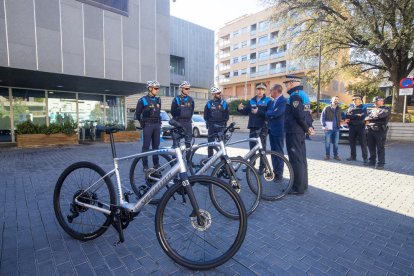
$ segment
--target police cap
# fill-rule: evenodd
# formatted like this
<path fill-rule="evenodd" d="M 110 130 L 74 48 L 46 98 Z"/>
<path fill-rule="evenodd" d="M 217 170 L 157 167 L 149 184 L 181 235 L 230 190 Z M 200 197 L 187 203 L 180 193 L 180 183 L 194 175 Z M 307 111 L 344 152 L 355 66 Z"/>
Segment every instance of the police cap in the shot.
<path fill-rule="evenodd" d="M 375 96 L 372 101 L 374 103 L 381 100 L 384 100 L 383 97 L 379 96 Z"/>
<path fill-rule="evenodd" d="M 295 82 L 301 82 L 302 78 L 298 76 L 292 75 L 286 75 L 286 80 L 282 83 Z"/>
<path fill-rule="evenodd" d="M 256 89 L 267 89 L 267 85 L 264 83 L 260 83 L 256 84 Z"/>

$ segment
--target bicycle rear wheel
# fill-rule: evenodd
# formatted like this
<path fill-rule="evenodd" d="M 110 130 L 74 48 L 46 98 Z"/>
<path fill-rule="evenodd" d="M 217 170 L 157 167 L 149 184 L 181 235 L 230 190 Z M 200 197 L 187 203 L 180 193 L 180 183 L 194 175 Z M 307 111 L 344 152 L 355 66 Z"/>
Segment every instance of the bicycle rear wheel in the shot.
<path fill-rule="evenodd" d="M 247 220 L 244 206 L 239 196 L 234 190 L 221 180 L 208 176 L 189 176 L 189 182 L 194 192 L 195 198 L 203 218 L 203 222 L 199 223 L 194 215 L 194 210 L 185 189 L 181 184 L 177 184 L 170 188 L 164 195 L 157 209 L 155 230 L 158 239 L 162 248 L 169 257 L 179 264 L 188 268 L 196 270 L 202 270 L 214 268 L 226 262 L 236 254 L 245 238 L 247 226 Z M 230 219 L 217 210 L 211 199 L 210 186 L 214 186 L 216 193 L 216 199 L 223 204 L 227 204 L 226 209 L 231 210 L 238 215 L 237 219 Z"/>
<path fill-rule="evenodd" d="M 152 163 L 153 161 L 151 157 L 148 158 L 148 171 L 144 172 L 143 162 L 141 157 L 135 158 L 132 163 L 130 169 L 130 183 L 133 190 L 135 194 L 139 197 L 144 193 L 145 193 L 145 189 L 149 189 L 153 185 L 176 163 L 176 159 L 168 155 L 159 155 L 159 167 L 156 168 Z M 158 204 L 161 198 L 163 193 L 159 192 L 151 199 L 150 204 Z M 167 189 L 170 186 L 166 185 Z"/>
<path fill-rule="evenodd" d="M 289 161 L 284 155 L 274 151 L 266 151 L 265 155 L 257 154 L 250 159 L 250 163 L 254 166 L 259 173 L 261 181 L 262 187 L 262 198 L 265 200 L 274 201 L 282 198 L 289 193 L 293 184 L 294 178 L 293 169 Z M 263 159 L 266 158 L 267 162 Z M 267 163 L 270 166 L 266 166 Z"/>
<path fill-rule="evenodd" d="M 112 213 L 109 215 L 97 210 L 79 205 L 75 203 L 75 197 L 79 201 L 97 207 L 112 211 L 112 207 L 116 205 L 116 196 L 111 179 L 108 176 L 101 179 L 106 173 L 98 166 L 89 162 L 80 162 L 70 165 L 60 176 L 55 187 L 53 201 L 55 214 L 58 221 L 64 231 L 74 238 L 80 240 L 85 241 L 97 238 L 105 232 L 111 224 L 113 218 Z"/>
<path fill-rule="evenodd" d="M 248 162 L 238 157 L 230 157 L 231 163 L 228 163 L 224 160 L 216 166 L 211 176 L 216 177 L 224 181 L 238 193 L 242 200 L 245 206 L 247 215 L 248 216 L 256 210 L 259 204 L 262 193 L 262 189 L 259 176 L 254 167 Z M 215 192 L 215 186 L 212 185 L 210 190 L 213 202 L 218 210 L 224 215 L 230 218 L 235 218 L 237 215 L 226 209 L 226 205 L 221 206 L 223 202 L 219 200 L 216 201 Z M 234 171 L 234 176 L 230 170 L 229 166 L 232 166 Z"/>
<path fill-rule="evenodd" d="M 208 147 L 201 147 L 194 150 L 192 150 L 189 158 L 188 167 L 189 171 L 191 175 L 196 175 L 197 172 L 204 166 L 207 161 L 208 163 Z M 219 149 L 217 147 L 213 147 L 213 154 L 217 153 Z"/>

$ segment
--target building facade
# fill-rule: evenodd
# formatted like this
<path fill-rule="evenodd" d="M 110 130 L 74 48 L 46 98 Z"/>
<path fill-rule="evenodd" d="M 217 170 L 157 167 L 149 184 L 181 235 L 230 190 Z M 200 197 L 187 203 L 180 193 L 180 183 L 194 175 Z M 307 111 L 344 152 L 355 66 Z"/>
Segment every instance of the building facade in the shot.
<path fill-rule="evenodd" d="M 217 34 L 217 50 L 216 57 L 217 61 L 216 70 L 216 82 L 222 87 L 225 96 L 229 98 L 247 99 L 255 96 L 255 85 L 260 82 L 267 83 L 268 87 L 277 83 L 281 84 L 284 80 L 287 74 L 292 74 L 304 77 L 306 70 L 317 70 L 318 63 L 316 59 L 305 61 L 301 58 L 296 56 L 293 51 L 292 38 L 291 34 L 288 36 L 284 34 L 283 26 L 282 22 L 268 20 L 275 10 L 267 9 L 254 14 L 245 15 L 228 22 L 225 26 L 221 28 Z M 345 84 L 339 80 L 335 80 L 329 87 L 322 88 L 321 93 L 321 98 L 345 93 Z M 311 99 L 316 100 L 316 93 L 304 78 L 303 84 Z"/>
<path fill-rule="evenodd" d="M 14 131 L 18 123 L 30 119 L 37 123 L 46 125 L 64 119 L 81 123 L 93 121 L 97 124 L 115 123 L 126 124 L 126 113 L 125 96 L 146 90 L 146 80 L 156 79 L 167 89 L 170 85 L 170 55 L 169 0 L 118 0 L 114 1 L 102 0 L 0 0 L 0 141 L 15 142 Z"/>

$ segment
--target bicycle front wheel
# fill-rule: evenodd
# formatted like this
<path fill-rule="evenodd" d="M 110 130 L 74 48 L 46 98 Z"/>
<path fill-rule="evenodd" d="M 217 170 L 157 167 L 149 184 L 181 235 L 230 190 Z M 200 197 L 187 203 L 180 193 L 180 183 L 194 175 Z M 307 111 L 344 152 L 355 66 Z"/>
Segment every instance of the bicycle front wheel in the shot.
<path fill-rule="evenodd" d="M 274 151 L 266 151 L 264 156 L 259 153 L 254 156 L 250 159 L 250 163 L 254 166 L 259 173 L 261 181 L 262 187 L 262 198 L 265 200 L 274 201 L 282 198 L 289 193 L 293 184 L 294 178 L 293 169 L 289 161 L 284 155 Z"/>
<path fill-rule="evenodd" d="M 159 165 L 155 166 L 150 162 L 154 162 L 150 156 L 148 159 L 148 170 L 144 171 L 143 161 L 141 157 L 135 158 L 132 163 L 130 169 L 130 183 L 133 190 L 135 194 L 139 197 L 144 193 L 145 193 L 145 189 L 149 189 L 153 185 L 176 163 L 176 159 L 168 155 L 159 155 Z M 158 204 L 162 196 L 162 192 L 160 192 L 154 196 L 149 203 L 152 204 Z M 169 188 L 168 184 L 166 187 Z"/>
<path fill-rule="evenodd" d="M 65 232 L 76 239 L 84 241 L 90 240 L 98 237 L 106 231 L 112 222 L 112 213 L 109 215 L 89 207 L 82 206 L 74 202 L 75 198 L 80 202 L 112 212 L 112 207 L 116 205 L 116 196 L 111 179 L 108 176 L 104 178 L 105 172 L 98 166 L 89 162 L 79 162 L 71 165 L 60 176 L 55 187 L 53 201 L 55 214 L 58 221 Z"/>
<path fill-rule="evenodd" d="M 234 190 L 221 180 L 208 176 L 189 176 L 189 182 L 192 189 L 202 217 L 202 222 L 198 221 L 195 212 L 184 187 L 180 184 L 176 184 L 165 193 L 157 209 L 156 216 L 156 234 L 162 248 L 169 257 L 179 264 L 188 268 L 196 270 L 202 270 L 214 268 L 226 262 L 236 254 L 245 238 L 247 226 L 247 220 L 245 208 L 239 196 Z M 214 185 L 216 200 L 226 205 L 226 209 L 238 214 L 237 219 L 230 219 L 218 211 L 211 199 L 210 187 Z"/>
<path fill-rule="evenodd" d="M 254 212 L 259 205 L 262 193 L 262 189 L 259 176 L 255 169 L 249 162 L 237 157 L 230 157 L 231 163 L 228 163 L 224 160 L 216 166 L 211 176 L 216 177 L 224 181 L 238 193 L 244 203 L 246 210 L 248 216 Z M 237 217 L 237 215 L 226 209 L 226 204 L 222 205 L 224 203 L 220 200 L 216 200 L 215 186 L 211 185 L 211 194 L 213 202 L 218 210 L 222 212 L 222 214 L 228 217 L 233 218 Z M 234 175 L 231 171 L 230 165 L 233 169 Z"/>

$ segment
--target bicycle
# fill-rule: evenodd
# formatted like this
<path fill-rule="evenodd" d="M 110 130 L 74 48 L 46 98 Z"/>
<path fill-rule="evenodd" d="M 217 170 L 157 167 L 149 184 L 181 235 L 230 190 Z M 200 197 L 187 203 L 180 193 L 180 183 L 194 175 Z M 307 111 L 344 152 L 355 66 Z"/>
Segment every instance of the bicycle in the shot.
<path fill-rule="evenodd" d="M 116 244 L 124 242 L 124 230 L 156 193 L 178 175 L 178 181 L 166 191 L 157 207 L 155 218 L 155 232 L 162 249 L 170 258 L 179 264 L 191 269 L 202 270 L 213 268 L 224 263 L 236 254 L 245 238 L 247 226 L 247 218 L 244 206 L 239 196 L 234 190 L 221 180 L 210 176 L 188 176 L 187 171 L 179 144 L 183 129 L 174 128 L 173 148 L 150 151 L 117 158 L 113 134 L 119 130 L 115 128 L 106 128 L 105 132 L 109 134 L 114 165 L 114 169 L 106 172 L 96 164 L 89 162 L 78 162 L 71 165 L 60 176 L 55 187 L 53 200 L 55 214 L 60 225 L 67 234 L 76 239 L 83 241 L 91 240 L 100 236 L 112 225 L 118 233 L 120 239 Z M 172 168 L 134 203 L 130 202 L 129 197 L 132 193 L 123 192 L 119 169 L 120 162 L 138 157 L 158 155 L 167 154 L 175 156 L 177 161 Z M 237 218 L 230 219 L 220 213 L 211 201 L 210 190 L 212 186 L 216 189 L 216 199 L 238 214 Z M 114 174 L 117 184 L 115 189 L 111 178 Z"/>
<path fill-rule="evenodd" d="M 228 146 L 246 142 L 254 142 L 257 144 L 243 156 L 242 159 L 249 160 L 250 164 L 255 167 L 256 171 L 259 173 L 262 187 L 262 193 L 261 198 L 265 200 L 272 201 L 280 199 L 289 193 L 293 185 L 294 178 L 293 169 L 289 161 L 284 155 L 274 151 L 264 150 L 260 137 L 254 138 L 249 138 L 231 142 L 232 133 L 231 131 L 229 136 L 227 133 L 230 129 L 227 129 L 224 134 L 225 140 L 225 145 Z M 274 172 L 273 164 L 277 162 L 279 165 L 278 169 L 281 173 L 279 175 Z"/>
<path fill-rule="evenodd" d="M 262 191 L 261 182 L 258 174 L 253 166 L 249 162 L 238 157 L 228 157 L 224 142 L 225 138 L 224 136 L 226 131 L 234 132 L 235 128 L 234 123 L 225 129 L 221 126 L 215 126 L 218 128 L 222 127 L 224 129 L 212 135 L 217 136 L 217 141 L 213 142 L 202 143 L 197 145 L 193 145 L 191 151 L 188 162 L 190 164 L 189 168 L 192 175 L 204 175 L 210 168 L 214 168 L 210 176 L 218 177 L 228 183 L 239 194 L 243 201 L 248 216 L 256 210 L 260 202 Z M 214 155 L 207 159 L 202 161 L 199 166 L 193 166 L 193 161 L 195 153 L 199 148 L 213 147 L 218 150 Z M 215 193 L 213 189 L 211 190 L 212 200 L 216 203 L 216 207 L 223 212 L 223 214 L 229 217 L 234 217 L 235 215 L 223 208 L 218 201 L 215 201 Z"/>

